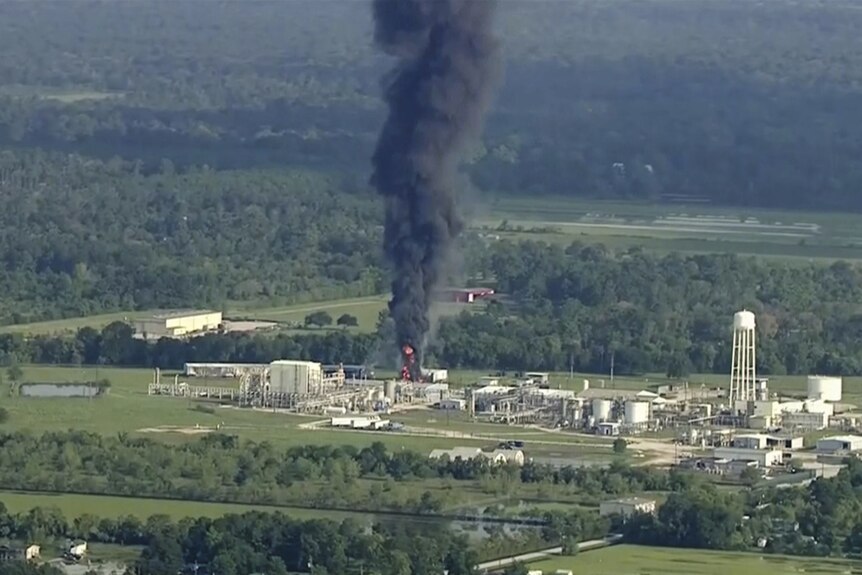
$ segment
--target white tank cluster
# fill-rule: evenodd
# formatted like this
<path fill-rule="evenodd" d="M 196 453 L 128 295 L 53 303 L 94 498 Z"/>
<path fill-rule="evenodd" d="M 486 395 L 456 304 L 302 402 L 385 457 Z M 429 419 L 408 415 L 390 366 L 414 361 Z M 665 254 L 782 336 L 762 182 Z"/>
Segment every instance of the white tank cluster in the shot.
<path fill-rule="evenodd" d="M 836 402 L 840 402 L 842 398 L 842 389 L 843 385 L 841 377 L 815 376 L 808 376 L 807 381 L 807 397 L 810 399 L 821 399 L 825 401 Z"/>
<path fill-rule="evenodd" d="M 650 411 L 650 405 L 648 402 L 636 401 L 626 401 L 624 408 L 624 423 L 630 425 L 635 425 L 647 423 L 649 421 Z"/>
<path fill-rule="evenodd" d="M 594 399 L 592 402 L 592 415 L 597 423 L 600 422 L 604 422 L 610 420 L 612 408 L 612 401 L 605 399 Z"/>

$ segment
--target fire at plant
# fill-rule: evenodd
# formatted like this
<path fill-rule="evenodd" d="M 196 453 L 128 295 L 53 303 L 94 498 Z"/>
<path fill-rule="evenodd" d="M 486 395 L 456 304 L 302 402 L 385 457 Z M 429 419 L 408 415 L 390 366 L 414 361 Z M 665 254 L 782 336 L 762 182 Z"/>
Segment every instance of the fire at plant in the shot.
<path fill-rule="evenodd" d="M 408 381 L 421 382 L 421 367 L 416 363 L 414 349 L 409 344 L 405 344 L 402 348 L 402 360 L 401 379 L 404 381 Z"/>

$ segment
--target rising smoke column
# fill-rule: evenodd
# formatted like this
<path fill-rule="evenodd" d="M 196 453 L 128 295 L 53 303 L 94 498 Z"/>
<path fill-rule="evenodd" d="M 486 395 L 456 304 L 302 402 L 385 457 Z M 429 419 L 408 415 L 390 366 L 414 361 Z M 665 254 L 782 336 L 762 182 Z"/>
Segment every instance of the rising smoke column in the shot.
<path fill-rule="evenodd" d="M 417 380 L 421 366 L 421 352 L 429 326 L 428 312 L 431 301 L 431 292 L 440 279 L 451 243 L 463 227 L 456 208 L 454 182 L 459 155 L 471 138 L 478 136 L 497 76 L 500 46 L 491 31 L 495 0 L 374 0 L 375 40 L 384 51 L 400 60 L 386 81 L 385 96 L 389 111 L 374 153 L 372 183 L 385 198 L 386 210 L 384 241 L 385 252 L 393 267 L 392 298 L 388 307 L 395 324 L 397 341 L 411 379 Z"/>

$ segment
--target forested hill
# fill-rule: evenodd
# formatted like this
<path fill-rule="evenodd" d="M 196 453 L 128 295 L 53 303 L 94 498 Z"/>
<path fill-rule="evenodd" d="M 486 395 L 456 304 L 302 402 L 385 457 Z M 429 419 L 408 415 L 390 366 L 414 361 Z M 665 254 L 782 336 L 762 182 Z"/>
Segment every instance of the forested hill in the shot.
<path fill-rule="evenodd" d="M 645 198 L 682 194 L 710 198 L 713 202 L 861 210 L 862 128 L 862 7 L 851 0 L 686 0 L 502 1 L 499 25 L 507 56 L 507 73 L 482 145 L 473 154 L 470 169 L 480 187 L 495 192 Z M 349 173 L 358 186 L 364 184 L 371 146 L 381 120 L 378 77 L 390 63 L 376 54 L 371 43 L 371 14 L 367 1 L 207 2 L 183 0 L 150 2 L 0 2 L 0 145 L 43 147 L 100 156 L 144 160 L 143 170 L 154 170 L 165 157 L 180 169 L 205 164 L 219 169 L 290 165 Z"/>

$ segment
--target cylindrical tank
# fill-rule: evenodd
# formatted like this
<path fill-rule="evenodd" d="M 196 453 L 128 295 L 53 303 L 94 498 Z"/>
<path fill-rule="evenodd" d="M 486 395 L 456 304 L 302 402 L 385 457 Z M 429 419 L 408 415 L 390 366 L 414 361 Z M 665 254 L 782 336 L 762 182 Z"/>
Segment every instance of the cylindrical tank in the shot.
<path fill-rule="evenodd" d="M 649 415 L 650 405 L 648 402 L 628 401 L 624 405 L 624 422 L 631 425 L 636 424 L 647 423 L 649 420 Z"/>
<path fill-rule="evenodd" d="M 754 330 L 756 325 L 755 316 L 751 311 L 744 310 L 736 313 L 734 316 L 733 324 L 734 330 L 742 331 L 749 330 Z"/>
<path fill-rule="evenodd" d="M 602 399 L 594 399 L 592 402 L 592 415 L 595 419 L 596 422 L 603 422 L 609 420 L 611 415 L 612 403 L 610 400 Z"/>
<path fill-rule="evenodd" d="M 384 382 L 384 393 L 385 397 L 393 403 L 395 402 L 396 394 L 396 380 L 388 380 Z"/>
<path fill-rule="evenodd" d="M 826 401 L 837 402 L 841 401 L 842 397 L 842 377 L 809 376 L 807 380 L 807 395 L 809 399 L 822 399 Z"/>

